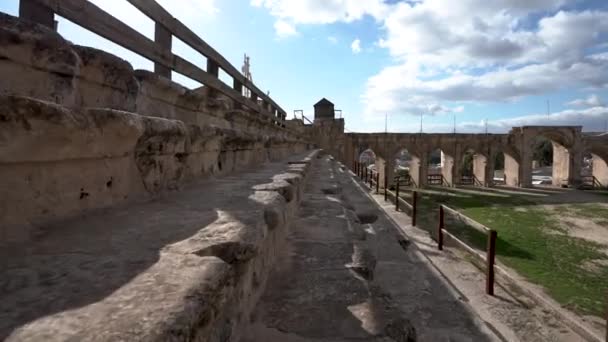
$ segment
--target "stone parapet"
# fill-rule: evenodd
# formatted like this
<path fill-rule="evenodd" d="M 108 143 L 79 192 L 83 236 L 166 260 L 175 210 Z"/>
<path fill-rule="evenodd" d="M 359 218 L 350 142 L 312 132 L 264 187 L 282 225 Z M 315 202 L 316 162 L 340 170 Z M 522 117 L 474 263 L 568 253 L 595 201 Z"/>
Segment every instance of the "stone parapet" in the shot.
<path fill-rule="evenodd" d="M 3 261 L 8 267 L 0 270 L 2 292 L 0 299 L 5 309 L 0 314 L 0 338 L 9 341 L 35 340 L 62 341 L 68 340 L 107 341 L 217 341 L 238 340 L 261 294 L 293 220 L 301 199 L 300 194 L 310 170 L 307 161 L 318 153 L 314 151 L 291 158 L 291 165 L 285 162 L 271 163 L 252 171 L 228 176 L 213 182 L 205 181 L 155 200 L 138 203 L 45 226 L 43 235 L 23 246 L 14 244 L 3 250 Z"/>

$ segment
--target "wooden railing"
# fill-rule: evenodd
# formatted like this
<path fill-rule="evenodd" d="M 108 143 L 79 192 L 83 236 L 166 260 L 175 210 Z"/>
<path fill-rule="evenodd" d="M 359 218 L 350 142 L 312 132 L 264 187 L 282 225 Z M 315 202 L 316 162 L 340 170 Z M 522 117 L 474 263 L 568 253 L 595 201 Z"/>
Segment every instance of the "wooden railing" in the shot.
<path fill-rule="evenodd" d="M 154 0 L 126 0 L 155 22 L 155 40 L 150 39 L 114 17 L 87 0 L 20 0 L 19 17 L 55 29 L 54 13 L 94 33 L 154 62 L 154 72 L 167 78 L 171 78 L 171 71 L 175 71 L 227 96 L 235 102 L 235 108 L 245 107 L 261 115 L 278 126 L 285 127 L 286 112 L 273 100 L 252 83 L 220 54 L 191 30 L 174 17 Z M 207 58 L 206 70 L 171 52 L 173 35 Z M 233 80 L 232 88 L 219 79 L 219 69 L 224 70 Z M 250 97 L 243 96 L 243 88 L 249 89 Z"/>
<path fill-rule="evenodd" d="M 594 176 L 590 175 L 592 176 L 583 176 L 581 177 L 582 185 L 593 189 L 600 189 L 604 187 L 600 181 Z"/>

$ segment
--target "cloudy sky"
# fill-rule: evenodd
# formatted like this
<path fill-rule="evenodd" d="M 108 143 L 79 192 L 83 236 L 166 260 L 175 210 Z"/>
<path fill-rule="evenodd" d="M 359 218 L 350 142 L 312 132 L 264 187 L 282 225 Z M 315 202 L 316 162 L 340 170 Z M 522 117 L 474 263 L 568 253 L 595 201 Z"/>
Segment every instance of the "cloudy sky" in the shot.
<path fill-rule="evenodd" d="M 347 128 L 352 131 L 383 131 L 386 114 L 390 132 L 418 132 L 422 118 L 423 132 L 453 131 L 454 121 L 458 132 L 482 132 L 487 121 L 488 131 L 505 131 L 515 125 L 583 125 L 586 131 L 604 131 L 608 118 L 608 0 L 424 0 L 158 0 L 162 5 L 191 28 L 240 69 L 244 53 L 250 54 L 254 81 L 259 88 L 265 90 L 289 113 L 301 108 L 312 118 L 312 104 L 325 96 L 343 110 Z M 59 32 L 75 43 L 106 49 L 126 59 L 137 68 L 152 69 L 152 63 L 77 27 L 59 17 Z M 93 0 L 96 4 L 152 39 L 154 23 L 123 0 Z M 174 41 L 174 52 L 204 67 L 204 59 L 181 42 Z M 12 14 L 17 14 L 18 0 L 2 0 L 0 10 Z M 189 87 L 197 87 L 196 83 L 176 74 L 174 79 Z"/>

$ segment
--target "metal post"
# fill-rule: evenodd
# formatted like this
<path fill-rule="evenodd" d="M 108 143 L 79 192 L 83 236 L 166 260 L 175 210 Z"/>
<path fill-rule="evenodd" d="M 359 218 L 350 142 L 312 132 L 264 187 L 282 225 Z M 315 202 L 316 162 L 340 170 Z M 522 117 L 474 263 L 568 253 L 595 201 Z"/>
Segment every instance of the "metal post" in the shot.
<path fill-rule="evenodd" d="M 367 183 L 368 170 L 367 165 L 364 165 L 364 183 Z"/>
<path fill-rule="evenodd" d="M 490 230 L 488 234 L 487 249 L 487 266 L 486 289 L 486 294 L 493 296 L 494 294 L 494 274 L 495 252 L 495 248 L 497 233 L 495 230 Z"/>
<path fill-rule="evenodd" d="M 444 210 L 443 205 L 439 205 L 439 214 L 438 235 L 437 239 L 438 245 L 438 250 L 443 250 L 443 230 L 445 226 L 444 223 Z"/>
<path fill-rule="evenodd" d="M 376 194 L 379 194 L 379 174 L 377 171 L 376 176 Z"/>
<path fill-rule="evenodd" d="M 417 191 L 413 191 L 412 196 L 412 226 L 416 226 L 417 208 Z"/>
<path fill-rule="evenodd" d="M 369 184 L 370 190 L 373 189 L 373 183 L 374 175 L 373 171 L 370 171 L 369 178 Z"/>
<path fill-rule="evenodd" d="M 399 178 L 401 177 L 397 177 L 396 181 L 395 204 L 395 210 L 398 211 L 399 211 Z"/>

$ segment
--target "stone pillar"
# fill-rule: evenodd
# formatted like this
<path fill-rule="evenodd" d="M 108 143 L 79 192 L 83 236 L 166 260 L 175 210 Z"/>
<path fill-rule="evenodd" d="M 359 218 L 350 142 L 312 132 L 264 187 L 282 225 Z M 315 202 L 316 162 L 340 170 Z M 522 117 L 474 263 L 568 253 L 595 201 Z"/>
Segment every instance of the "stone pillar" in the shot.
<path fill-rule="evenodd" d="M 385 160 L 377 155 L 376 156 L 375 164 L 376 168 L 376 172 L 377 171 L 379 175 L 379 179 L 378 180 L 380 184 L 380 188 L 384 186 L 384 180 L 386 176 L 385 168 L 386 164 Z"/>
<path fill-rule="evenodd" d="M 521 160 L 519 164 L 519 187 L 532 187 L 532 168 L 533 150 L 534 149 L 531 148 L 520 151 L 521 155 Z M 506 168 L 507 159 L 505 155 L 505 171 L 507 171 L 507 166 Z M 513 177 L 512 172 L 509 172 L 509 177 Z M 531 146 L 529 143 L 527 146 Z"/>
<path fill-rule="evenodd" d="M 489 187 L 493 187 L 495 184 L 494 180 L 495 174 L 495 172 L 496 154 L 491 153 L 489 159 L 486 159 L 486 175 L 485 182 L 484 186 Z"/>
<path fill-rule="evenodd" d="M 444 153 L 445 152 L 441 151 L 441 162 L 442 174 L 444 178 L 447 182 L 449 187 L 454 187 L 458 180 L 454 178 L 454 174 L 455 166 L 454 157 Z"/>
<path fill-rule="evenodd" d="M 518 162 L 511 156 L 505 153 L 504 156 L 505 161 L 504 162 L 504 168 L 505 182 L 507 186 L 511 186 L 516 187 L 520 186 L 520 167 Z"/>
<path fill-rule="evenodd" d="M 416 158 L 418 162 L 418 179 L 416 180 L 416 184 L 420 187 L 426 187 L 428 184 L 428 180 L 429 158 L 429 153 L 424 153 L 421 158 Z M 414 157 L 413 160 L 411 161 L 414 161 Z"/>
<path fill-rule="evenodd" d="M 488 186 L 488 180 L 494 178 L 488 176 L 488 170 L 487 159 L 484 155 L 476 153 L 473 157 L 473 173 L 479 182 L 484 186 Z"/>
<path fill-rule="evenodd" d="M 598 156 L 592 153 L 592 174 L 597 180 L 604 188 L 608 187 L 608 165 L 605 160 Z"/>
<path fill-rule="evenodd" d="M 552 185 L 560 187 L 560 186 L 569 184 L 568 182 L 570 171 L 570 155 L 568 150 L 563 146 L 555 142 L 552 142 L 553 148 L 553 154 L 552 177 Z"/>
<path fill-rule="evenodd" d="M 385 159 L 387 174 L 386 172 L 386 176 L 388 179 L 388 184 L 389 188 L 394 185 L 395 169 L 396 165 L 395 160 L 394 158 L 390 158 L 386 160 Z"/>
<path fill-rule="evenodd" d="M 552 180 L 552 184 L 555 186 L 571 186 L 575 187 L 581 184 L 581 180 L 582 158 L 582 154 L 577 146 L 568 149 L 560 144 L 553 142 L 553 157 Z"/>
<path fill-rule="evenodd" d="M 582 149 L 578 144 L 569 150 L 570 157 L 570 161 L 569 159 L 570 164 L 569 168 L 570 170 L 568 180 L 568 185 L 575 188 L 582 184 L 582 179 L 583 155 Z"/>

